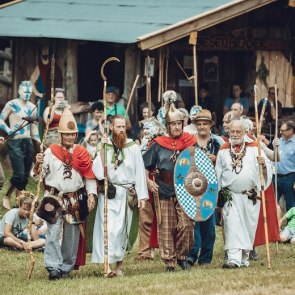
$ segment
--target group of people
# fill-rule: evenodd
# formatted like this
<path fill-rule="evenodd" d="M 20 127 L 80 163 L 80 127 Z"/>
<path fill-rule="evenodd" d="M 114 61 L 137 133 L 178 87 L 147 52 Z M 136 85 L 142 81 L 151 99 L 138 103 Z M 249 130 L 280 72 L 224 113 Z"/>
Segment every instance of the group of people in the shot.
<path fill-rule="evenodd" d="M 295 179 L 294 134 L 295 126 L 293 121 L 284 122 L 281 126 L 281 138 L 272 142 L 276 152 L 269 149 L 266 144 L 258 145 L 254 133 L 256 127 L 249 118 L 242 117 L 244 108 L 240 102 L 233 101 L 223 119 L 224 134 L 220 136 L 211 132 L 215 122 L 211 112 L 201 106 L 194 106 L 190 112 L 191 125 L 185 126 L 185 117 L 188 112 L 175 108 L 177 94 L 170 89 L 163 94 L 164 105 L 159 111 L 157 117 L 145 118 L 142 123 L 143 136 L 140 145 L 127 137 L 126 131 L 130 126 L 130 121 L 113 96 L 113 89 L 107 89 L 109 131 L 107 135 L 103 131 L 103 105 L 99 102 L 92 104 L 93 118 L 87 123 L 86 136 L 87 148 L 75 143 L 78 135 L 78 127 L 70 108 L 56 98 L 55 107 L 47 110 L 45 117 L 58 140 L 49 143 L 44 153 L 37 153 L 33 170 L 34 177 L 43 177 L 44 195 L 36 214 L 47 223 L 46 240 L 32 234 L 34 243 L 28 244 L 15 235 L 14 227 L 19 226 L 19 222 L 13 223 L 11 214 L 22 220 L 27 219 L 31 202 L 23 197 L 17 213 L 6 213 L 0 227 L 0 245 L 7 245 L 26 250 L 30 247 L 45 246 L 44 255 L 45 267 L 49 273 L 49 280 L 55 280 L 69 276 L 71 271 L 85 264 L 85 221 L 89 212 L 97 205 L 93 233 L 92 263 L 103 263 L 108 255 L 107 277 L 123 276 L 123 263 L 126 250 L 131 248 L 131 232 L 135 215 L 139 213 L 139 248 L 137 260 L 149 260 L 154 258 L 154 249 L 158 248 L 167 272 L 174 272 L 177 265 L 183 270 L 188 270 L 195 264 L 210 264 L 213 258 L 216 216 L 215 212 L 204 221 L 196 221 L 188 216 L 179 201 L 175 186 L 174 171 L 177 160 L 183 150 L 192 147 L 203 152 L 215 168 L 219 194 L 218 203 L 223 229 L 225 256 L 224 268 L 249 267 L 249 254 L 253 247 L 262 243 L 259 229 L 261 219 L 261 187 L 270 191 L 267 195 L 268 203 L 275 208 L 275 213 L 269 213 L 268 218 L 274 225 L 269 239 L 295 242 L 295 203 Z M 10 191 L 3 199 L 3 206 L 10 210 L 9 198 L 13 187 L 20 191 L 25 190 L 33 161 L 32 138 L 40 142 L 37 130 L 37 122 L 30 119 L 35 113 L 34 105 L 29 102 L 31 90 L 30 82 L 26 81 L 19 86 L 19 99 L 9 101 L 1 113 L 0 128 L 12 137 L 9 148 L 13 171 Z M 272 180 L 273 176 L 271 163 L 278 158 L 278 196 L 285 196 L 287 213 L 280 219 L 280 224 L 288 223 L 280 238 Z M 108 184 L 107 199 L 108 208 L 105 213 L 105 200 L 104 183 L 106 175 Z M 191 181 L 198 189 L 204 178 L 202 174 Z M 21 129 L 22 121 L 31 122 Z M 10 128 L 4 121 L 9 118 Z M 107 229 L 103 226 L 107 217 Z"/>

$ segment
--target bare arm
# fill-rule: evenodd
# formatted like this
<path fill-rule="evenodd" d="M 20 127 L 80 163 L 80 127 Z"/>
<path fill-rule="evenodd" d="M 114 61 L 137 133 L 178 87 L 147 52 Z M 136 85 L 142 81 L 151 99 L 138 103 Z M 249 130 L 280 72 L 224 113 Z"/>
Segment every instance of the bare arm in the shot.
<path fill-rule="evenodd" d="M 46 107 L 45 111 L 44 109 L 43 118 L 45 123 L 47 123 L 49 111 L 50 107 Z M 49 120 L 49 124 L 53 121 L 54 115 L 55 107 L 53 104 L 51 111 L 50 117 Z"/>
<path fill-rule="evenodd" d="M 12 112 L 12 110 L 9 103 L 7 103 L 2 111 L 0 115 L 0 129 L 4 131 L 8 134 L 10 134 L 12 131 L 10 127 L 5 123 L 5 120 L 9 117 Z"/>
<path fill-rule="evenodd" d="M 287 223 L 287 219 L 284 215 L 279 221 L 279 228 L 280 228 L 285 224 Z"/>
<path fill-rule="evenodd" d="M 15 241 L 21 244 L 22 244 L 22 240 L 16 237 L 12 232 L 12 226 L 13 225 L 9 224 L 6 223 L 4 227 L 4 235 L 6 238 L 9 237 L 13 239 Z"/>

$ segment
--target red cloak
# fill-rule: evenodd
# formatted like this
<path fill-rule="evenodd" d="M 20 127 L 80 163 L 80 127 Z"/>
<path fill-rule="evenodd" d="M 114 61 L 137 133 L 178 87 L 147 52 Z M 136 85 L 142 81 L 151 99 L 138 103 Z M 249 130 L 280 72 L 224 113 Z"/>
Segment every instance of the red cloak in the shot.
<path fill-rule="evenodd" d="M 161 146 L 168 149 L 173 151 L 178 150 L 182 151 L 183 150 L 189 147 L 194 145 L 196 142 L 196 138 L 195 136 L 185 132 L 183 132 L 179 137 L 175 138 L 173 138 L 169 136 L 160 136 L 154 139 L 154 141 L 158 143 Z"/>
<path fill-rule="evenodd" d="M 273 184 L 271 183 L 269 187 L 265 190 L 266 215 L 267 224 L 268 232 L 268 236 L 269 242 L 273 242 L 280 241 L 279 230 L 279 226 L 277 214 L 277 207 L 274 190 Z M 264 245 L 265 243 L 265 235 L 263 219 L 263 213 L 262 204 L 261 204 L 258 222 L 256 232 L 254 244 L 255 248 L 257 246 Z"/>

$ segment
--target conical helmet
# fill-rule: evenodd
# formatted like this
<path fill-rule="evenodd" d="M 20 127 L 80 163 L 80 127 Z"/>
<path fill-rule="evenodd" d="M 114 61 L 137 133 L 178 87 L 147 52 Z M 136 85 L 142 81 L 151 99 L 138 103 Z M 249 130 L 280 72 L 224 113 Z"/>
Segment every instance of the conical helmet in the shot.
<path fill-rule="evenodd" d="M 177 95 L 175 91 L 169 90 L 163 94 L 163 98 L 165 103 L 165 107 L 167 111 L 165 118 L 166 124 L 168 124 L 175 121 L 182 121 L 184 120 L 183 115 L 175 106 L 174 103 L 176 101 L 177 97 Z"/>
<path fill-rule="evenodd" d="M 78 132 L 77 124 L 75 119 L 71 111 L 66 107 L 63 112 L 60 119 L 58 128 L 58 132 L 61 133 L 74 133 Z"/>

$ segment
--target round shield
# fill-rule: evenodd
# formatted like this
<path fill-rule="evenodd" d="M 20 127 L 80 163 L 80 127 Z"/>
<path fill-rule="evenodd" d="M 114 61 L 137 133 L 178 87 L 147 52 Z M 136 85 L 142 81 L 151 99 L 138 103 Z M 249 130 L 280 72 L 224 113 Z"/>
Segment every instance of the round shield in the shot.
<path fill-rule="evenodd" d="M 176 162 L 174 170 L 174 180 L 176 195 L 181 207 L 188 216 L 196 221 L 205 221 L 213 214 L 216 207 L 218 189 L 217 180 L 214 167 L 210 159 L 206 155 L 206 154 L 196 147 L 189 147 L 181 152 Z"/>

